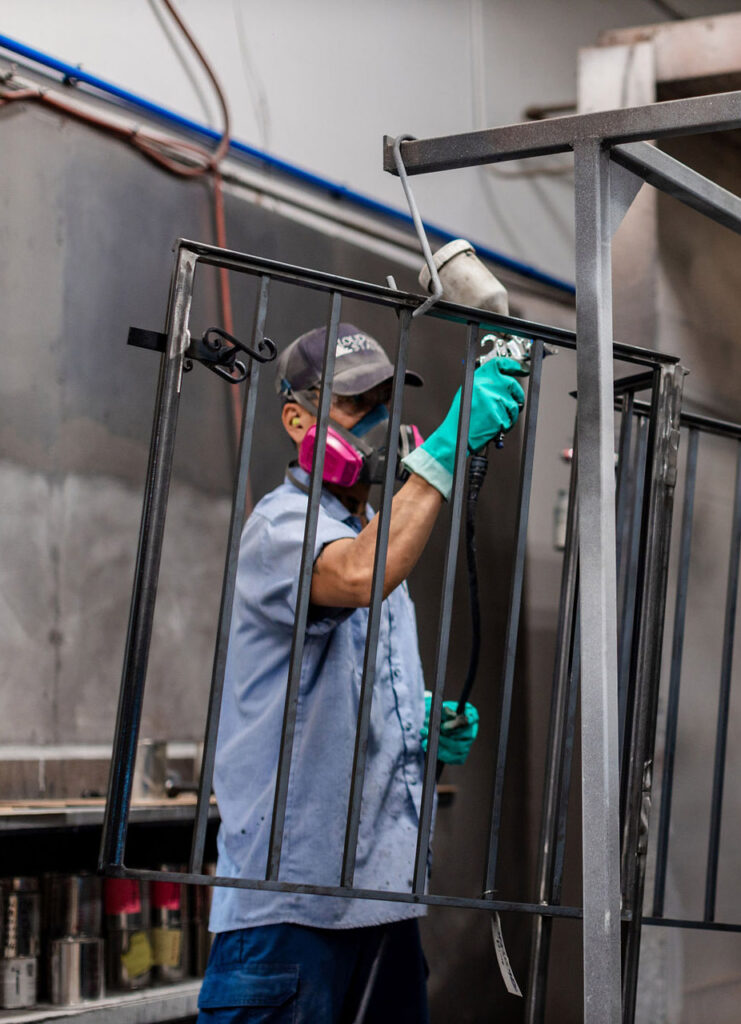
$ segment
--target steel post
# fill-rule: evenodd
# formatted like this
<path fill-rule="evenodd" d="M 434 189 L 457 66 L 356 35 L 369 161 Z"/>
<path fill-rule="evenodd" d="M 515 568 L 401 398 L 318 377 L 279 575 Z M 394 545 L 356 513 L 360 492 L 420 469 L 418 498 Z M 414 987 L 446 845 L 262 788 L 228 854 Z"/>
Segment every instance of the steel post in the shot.
<path fill-rule="evenodd" d="M 584 1024 L 619 1024 L 621 1009 L 620 980 L 620 893 L 619 852 L 615 498 L 610 233 L 609 155 L 597 139 L 575 144 L 575 183 L 578 439 L 581 693 L 582 751 L 582 801 Z"/>
<path fill-rule="evenodd" d="M 634 681 L 633 711 L 629 744 L 630 756 L 624 763 L 625 812 L 623 818 L 622 857 L 621 869 L 623 908 L 632 914 L 624 933 L 623 1020 L 628 1024 L 634 1020 L 637 987 L 653 766 L 672 517 L 679 439 L 679 422 L 684 372 L 682 367 L 658 370 L 653 405 L 641 544 L 642 556 L 638 574 L 640 601 L 636 622 L 636 635 L 631 662 L 631 675 Z"/>
<path fill-rule="evenodd" d="M 653 916 L 658 917 L 663 916 L 673 787 L 674 766 L 679 716 L 679 703 L 682 661 L 689 576 L 699 433 L 697 428 L 691 428 L 689 432 L 678 572 L 672 641 L 672 651 L 667 706 L 659 822 L 653 907 Z"/>
<path fill-rule="evenodd" d="M 153 622 L 171 475 L 185 350 L 189 342 L 188 323 L 197 258 L 184 248 L 179 248 L 172 280 L 167 315 L 167 345 L 161 361 L 130 610 L 99 860 L 100 867 L 123 864 L 132 786 Z"/>

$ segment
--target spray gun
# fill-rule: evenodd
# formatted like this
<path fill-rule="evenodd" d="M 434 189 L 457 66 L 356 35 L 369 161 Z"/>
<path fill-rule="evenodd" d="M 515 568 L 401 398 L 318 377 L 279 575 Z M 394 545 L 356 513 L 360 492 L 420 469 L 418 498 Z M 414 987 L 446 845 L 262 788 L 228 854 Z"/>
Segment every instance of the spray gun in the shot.
<path fill-rule="evenodd" d="M 510 315 L 507 289 L 478 258 L 471 243 L 464 239 L 455 239 L 431 255 L 442 290 L 442 299 L 505 316 Z M 475 535 L 475 514 L 478 496 L 488 468 L 486 448 L 480 452 L 472 454 L 469 459 L 466 510 L 466 548 L 472 628 L 471 651 L 467 673 L 454 716 L 441 722 L 441 730 L 450 731 L 467 723 L 465 708 L 475 680 L 479 659 L 481 634 Z M 530 359 L 533 340 L 503 330 L 485 335 L 480 342 L 482 347 L 491 346 L 477 358 L 477 367 L 493 358 L 504 357 L 515 360 L 523 366 L 522 375 L 527 375 L 526 366 Z M 426 292 L 432 292 L 433 275 L 427 262 L 419 273 L 419 283 Z M 500 450 L 504 443 L 504 431 L 500 432 L 493 443 Z M 436 776 L 440 779 L 443 763 L 438 761 Z"/>
<path fill-rule="evenodd" d="M 504 286 L 476 255 L 473 245 L 465 239 L 456 239 L 437 250 L 432 257 L 442 289 L 442 298 L 452 302 L 485 310 L 500 315 L 509 316 L 508 292 Z M 485 335 L 481 340 L 482 348 L 491 343 L 491 348 L 479 356 L 475 365 L 481 365 L 493 358 L 505 357 L 515 360 L 523 365 L 523 375 L 527 374 L 524 365 L 529 361 L 533 340 L 504 331 Z M 431 291 L 433 282 L 430 267 L 426 262 L 419 273 L 418 282 L 427 293 Z M 501 450 L 504 440 L 504 433 L 500 432 L 494 441 L 495 447 Z"/>

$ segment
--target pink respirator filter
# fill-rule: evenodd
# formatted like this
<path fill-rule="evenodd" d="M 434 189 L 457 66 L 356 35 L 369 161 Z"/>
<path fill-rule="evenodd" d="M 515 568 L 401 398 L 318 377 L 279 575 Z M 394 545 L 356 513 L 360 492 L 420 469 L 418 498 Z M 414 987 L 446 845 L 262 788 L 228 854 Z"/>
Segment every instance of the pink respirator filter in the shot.
<path fill-rule="evenodd" d="M 323 477 L 323 481 L 346 487 L 352 486 L 359 478 L 363 463 L 362 456 L 330 426 L 327 432 L 327 438 Z M 299 448 L 298 462 L 301 468 L 310 473 L 312 468 L 316 431 L 316 425 L 312 425 L 306 433 Z"/>

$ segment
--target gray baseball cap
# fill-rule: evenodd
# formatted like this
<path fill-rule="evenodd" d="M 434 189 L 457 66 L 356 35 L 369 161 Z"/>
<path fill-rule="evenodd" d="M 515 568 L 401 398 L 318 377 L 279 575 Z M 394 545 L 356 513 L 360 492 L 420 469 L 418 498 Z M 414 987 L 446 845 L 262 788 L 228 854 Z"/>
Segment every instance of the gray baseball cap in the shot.
<path fill-rule="evenodd" d="M 359 395 L 394 376 L 394 368 L 378 341 L 352 324 L 340 322 L 337 336 L 334 377 L 332 389 L 335 394 L 346 396 Z M 318 327 L 298 337 L 279 355 L 276 365 L 276 392 L 285 394 L 307 390 L 320 385 L 327 327 Z M 407 370 L 405 376 L 405 385 L 420 386 L 424 383 L 422 377 L 413 371 Z"/>

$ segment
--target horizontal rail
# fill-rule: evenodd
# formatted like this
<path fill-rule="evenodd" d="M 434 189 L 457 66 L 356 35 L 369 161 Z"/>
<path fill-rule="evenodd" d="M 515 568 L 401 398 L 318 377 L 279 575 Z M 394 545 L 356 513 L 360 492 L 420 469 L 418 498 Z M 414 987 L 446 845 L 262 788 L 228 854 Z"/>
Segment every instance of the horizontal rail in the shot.
<path fill-rule="evenodd" d="M 680 415 L 680 427 L 695 428 L 705 433 L 741 440 L 741 424 L 683 411 Z M 650 415 L 650 407 L 649 403 L 637 401 L 634 404 L 634 412 L 641 415 Z"/>
<path fill-rule="evenodd" d="M 734 932 L 741 932 L 741 923 L 738 924 L 710 921 L 656 917 L 644 917 L 642 920 L 642 925 L 687 929 L 693 929 L 705 931 Z"/>
<path fill-rule="evenodd" d="M 741 92 L 725 93 L 667 101 L 634 108 L 613 110 L 547 119 L 452 135 L 404 142 L 401 147 L 407 174 L 427 173 L 572 151 L 575 143 L 593 141 L 615 144 L 736 129 L 741 127 Z M 384 139 L 383 169 L 394 174 L 395 168 L 392 152 L 393 139 L 387 135 Z"/>
<path fill-rule="evenodd" d="M 268 259 L 245 254 L 186 239 L 179 239 L 178 247 L 193 254 L 203 263 L 253 275 L 266 275 L 275 281 L 327 292 L 337 292 L 344 297 L 367 301 L 395 309 L 417 309 L 425 300 L 425 296 Z M 577 339 L 575 332 L 565 329 L 517 318 L 495 314 L 489 311 L 440 300 L 425 316 L 457 323 L 478 322 L 482 329 L 509 333 L 530 338 L 535 338 L 571 349 L 576 349 Z M 678 357 L 618 342 L 613 342 L 614 359 L 651 366 L 678 363 Z"/>
<path fill-rule="evenodd" d="M 104 871 L 110 877 L 138 879 L 144 881 L 160 881 L 231 888 L 330 896 L 335 896 L 436 906 L 442 906 L 505 912 L 510 911 L 543 916 L 578 919 L 582 916 L 582 908 L 567 906 L 554 906 L 479 898 L 455 897 L 435 894 L 362 889 L 339 886 L 324 886 L 286 882 L 251 879 L 118 867 Z"/>

